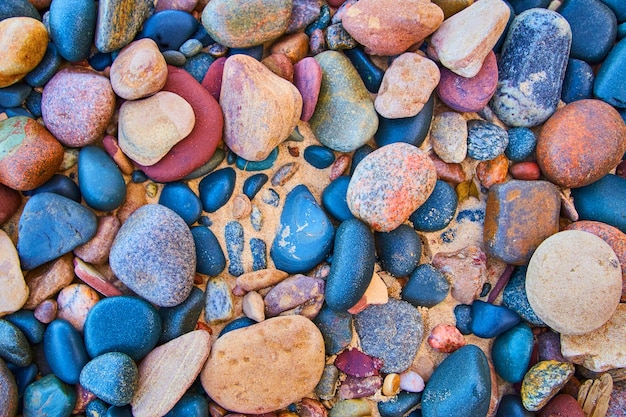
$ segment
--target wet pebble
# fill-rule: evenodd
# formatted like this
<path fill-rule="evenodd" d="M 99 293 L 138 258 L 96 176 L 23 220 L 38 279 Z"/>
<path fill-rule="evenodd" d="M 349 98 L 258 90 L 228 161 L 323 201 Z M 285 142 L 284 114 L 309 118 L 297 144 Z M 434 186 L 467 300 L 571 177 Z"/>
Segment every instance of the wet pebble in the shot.
<path fill-rule="evenodd" d="M 305 160 L 310 164 L 316 168 L 321 169 L 327 168 L 332 165 L 335 160 L 335 156 L 333 152 L 328 148 L 322 146 L 316 145 L 309 145 L 305 150 L 303 155 Z"/>
<path fill-rule="evenodd" d="M 574 365 L 570 363 L 565 363 L 552 360 L 541 361 L 534 365 L 525 375 L 522 382 L 521 391 L 522 402 L 525 408 L 529 411 L 537 411 L 546 405 L 571 378 L 574 374 Z"/>
<path fill-rule="evenodd" d="M 429 264 L 423 264 L 416 267 L 409 277 L 409 279 L 402 290 L 402 299 L 409 302 L 415 306 L 423 306 L 429 308 L 434 307 L 445 299 L 448 293 L 450 286 L 446 278 L 440 271 Z"/>
<path fill-rule="evenodd" d="M 80 373 L 82 369 L 87 363 L 89 359 L 82 337 L 78 330 L 71 325 L 68 321 L 61 319 L 57 319 L 48 324 L 44 337 L 43 346 L 47 362 L 55 375 L 64 382 L 70 384 L 74 384 L 78 383 Z"/>
<path fill-rule="evenodd" d="M 202 203 L 198 197 L 185 182 L 174 182 L 173 183 L 169 183 L 164 186 L 159 197 L 159 204 L 169 208 L 175 212 L 189 225 L 195 223 L 199 218 L 202 212 Z"/>
<path fill-rule="evenodd" d="M 191 232 L 194 241 L 196 256 L 196 271 L 204 275 L 215 276 L 222 272 L 226 266 L 226 262 L 223 251 L 214 233 L 208 228 L 204 226 L 196 226 L 191 228 Z"/>
<path fill-rule="evenodd" d="M 523 323 L 521 323 L 496 337 L 492 346 L 491 355 L 495 369 L 499 376 L 510 383 L 516 383 L 521 382 L 529 366 L 534 343 L 534 339 L 531 328 Z"/>
<path fill-rule="evenodd" d="M 23 416 L 52 415 L 67 416 L 71 415 L 73 409 L 76 401 L 76 394 L 73 388 L 60 380 L 53 374 L 49 374 L 34 382 L 28 385 L 24 393 L 23 412 Z"/>
<path fill-rule="evenodd" d="M 243 188 L 243 193 L 252 201 L 256 195 L 262 188 L 269 179 L 266 173 L 260 173 L 259 174 L 255 174 L 249 177 L 244 181 Z"/>
<path fill-rule="evenodd" d="M 184 42 L 194 34 L 197 28 L 198 24 L 197 20 L 189 13 L 179 10 L 165 10 L 152 14 L 144 23 L 142 29 L 137 38 L 150 38 L 156 42 L 161 51 L 170 50 L 178 50 Z"/>
<path fill-rule="evenodd" d="M 209 411 L 209 403 L 205 396 L 200 394 L 188 393 L 183 396 L 169 412 L 164 417 L 200 417 L 208 415 Z"/>
<path fill-rule="evenodd" d="M 531 307 L 526 294 L 526 287 L 525 283 L 526 279 L 526 266 L 518 266 L 513 272 L 503 292 L 502 303 L 517 313 L 525 321 L 535 326 L 543 327 L 545 324 L 536 314 Z"/>
<path fill-rule="evenodd" d="M 205 294 L 204 318 L 208 325 L 216 324 L 228 321 L 232 319 L 234 314 L 234 300 L 232 292 L 226 281 L 221 277 L 213 277 L 207 281 Z"/>
<path fill-rule="evenodd" d="M 384 270 L 397 277 L 404 277 L 410 275 L 418 265 L 422 254 L 422 245 L 419 237 L 411 227 L 403 224 L 394 230 L 387 233 L 379 232 L 375 233 L 375 241 L 376 249 L 381 265 Z"/>
<path fill-rule="evenodd" d="M 89 206 L 97 210 L 104 211 L 111 211 L 119 207 L 123 202 L 126 197 L 126 184 L 121 172 L 115 163 L 103 149 L 95 146 L 84 146 L 79 153 L 78 167 L 79 185 L 82 197 Z"/>
<path fill-rule="evenodd" d="M 322 333 L 326 349 L 326 354 L 336 354 L 348 346 L 351 341 L 353 336 L 352 321 L 352 315 L 348 313 L 334 310 L 325 305 L 320 311 L 313 321 Z"/>
<path fill-rule="evenodd" d="M 484 161 L 493 159 L 499 155 L 504 153 L 509 141 L 507 131 L 497 125 L 481 120 L 473 120 L 468 122 L 467 152 L 467 156 L 480 161 Z"/>
<path fill-rule="evenodd" d="M 379 127 L 374 136 L 377 145 L 380 147 L 397 142 L 406 142 L 418 147 L 423 143 L 428 134 L 433 115 L 434 105 L 434 95 L 433 93 L 420 112 L 416 115 L 412 117 L 393 119 L 388 119 L 379 115 Z"/>
<path fill-rule="evenodd" d="M 626 233 L 626 219 L 623 214 L 619 201 L 622 201 L 622 196 L 626 195 L 626 178 L 610 174 L 589 185 L 580 188 L 572 189 L 572 196 L 574 200 L 575 207 L 581 219 L 586 220 L 600 221 L 615 227 Z"/>
<path fill-rule="evenodd" d="M 51 322 L 56 318 L 58 306 L 56 300 L 44 300 L 35 308 L 34 313 L 35 318 L 42 323 L 47 324 Z"/>
<path fill-rule="evenodd" d="M 340 177 L 332 181 L 324 190 L 322 194 L 322 205 L 327 212 L 335 219 L 339 221 L 344 221 L 355 217 L 354 216 L 349 209 L 346 199 L 346 195 L 348 187 L 351 178 L 347 176 L 340 176 Z"/>
<path fill-rule="evenodd" d="M 565 103 L 569 103 L 578 100 L 593 98 L 593 88 L 595 77 L 593 70 L 587 62 L 578 59 L 570 58 L 566 69 L 561 96 L 561 98 Z"/>
<path fill-rule="evenodd" d="M 244 249 L 244 230 L 240 222 L 235 221 L 231 221 L 226 224 L 224 232 L 224 236 L 226 243 L 226 249 L 229 262 L 228 268 L 228 272 L 235 277 L 242 275 L 245 271 L 244 270 L 242 257 Z"/>
<path fill-rule="evenodd" d="M 520 322 L 520 317 L 512 310 L 504 306 L 496 305 L 479 300 L 475 300 L 472 305 L 472 314 L 471 331 L 477 336 L 483 338 L 492 338 L 497 336 L 512 328 Z"/>
<path fill-rule="evenodd" d="M 122 406 L 130 403 L 137 386 L 138 376 L 138 371 L 135 362 L 126 354 L 119 352 L 110 352 L 97 356 L 86 364 L 80 373 L 80 383 L 84 388 L 93 393 L 99 398 L 110 404 L 117 406 Z"/>

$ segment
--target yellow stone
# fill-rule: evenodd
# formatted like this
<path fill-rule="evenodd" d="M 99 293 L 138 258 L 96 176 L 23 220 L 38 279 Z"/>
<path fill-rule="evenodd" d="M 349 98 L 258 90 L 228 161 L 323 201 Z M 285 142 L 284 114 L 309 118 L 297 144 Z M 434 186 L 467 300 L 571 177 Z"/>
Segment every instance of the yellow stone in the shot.
<path fill-rule="evenodd" d="M 0 66 L 0 88 L 7 87 L 21 80 L 24 76 L 38 65 L 44 56 L 49 40 L 47 31 L 44 25 L 39 21 L 35 19 L 27 17 L 12 17 L 4 20 L 0 22 Z"/>
<path fill-rule="evenodd" d="M 432 0 L 432 2 L 438 6 L 443 10 L 444 14 L 444 19 L 446 19 L 466 8 L 473 4 L 475 0 Z"/>

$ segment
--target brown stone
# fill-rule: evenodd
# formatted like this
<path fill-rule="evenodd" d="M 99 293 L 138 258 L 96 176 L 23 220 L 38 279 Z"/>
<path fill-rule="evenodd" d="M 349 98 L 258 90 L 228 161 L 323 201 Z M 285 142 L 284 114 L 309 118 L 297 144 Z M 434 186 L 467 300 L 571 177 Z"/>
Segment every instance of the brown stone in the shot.
<path fill-rule="evenodd" d="M 284 79 L 292 83 L 293 83 L 294 74 L 294 70 L 293 65 L 290 60 L 287 56 L 281 53 L 273 53 L 265 58 L 261 61 L 267 68 L 275 74 Z"/>
<path fill-rule="evenodd" d="M 238 276 L 236 282 L 237 286 L 245 291 L 253 291 L 260 290 L 264 288 L 272 286 L 282 281 L 290 275 L 286 272 L 275 269 L 265 269 L 261 270 L 248 272 Z"/>
<path fill-rule="evenodd" d="M 38 20 L 28 17 L 12 17 L 2 20 L 0 24 L 0 65 L 0 88 L 9 86 L 17 82 L 38 65 L 42 59 L 47 49 L 49 37 L 45 26 Z"/>
<path fill-rule="evenodd" d="M 127 100 L 134 100 L 146 97 L 156 93 L 162 89 L 166 83 L 168 72 L 166 62 L 157 45 L 151 38 L 144 38 L 133 42 L 121 50 L 119 54 L 111 66 L 110 73 L 111 86 L 117 95 Z"/>
<path fill-rule="evenodd" d="M 26 283 L 30 291 L 29 296 L 24 306 L 25 309 L 32 310 L 36 308 L 41 302 L 53 296 L 63 288 L 70 284 L 74 278 L 72 261 L 73 255 L 70 253 L 61 257 L 56 260 L 36 268 L 28 272 L 25 278 Z"/>
<path fill-rule="evenodd" d="M 109 155 L 114 161 L 123 173 L 127 175 L 131 175 L 135 168 L 132 162 L 122 151 L 117 141 L 114 137 L 110 135 L 106 135 L 103 139 L 102 143 L 103 147 Z"/>
<path fill-rule="evenodd" d="M 538 163 L 544 175 L 552 182 L 563 187 L 576 188 L 590 184 L 604 176 L 620 162 L 626 149 L 626 127 L 618 112 L 611 106 L 600 100 L 588 99 L 573 102 L 560 109 L 546 121 L 539 135 L 536 150 Z"/>
<path fill-rule="evenodd" d="M 102 264 L 107 262 L 112 243 L 120 227 L 120 223 L 117 217 L 111 215 L 111 216 L 98 217 L 98 228 L 95 235 L 91 240 L 84 244 L 79 246 L 74 249 L 74 254 L 86 262 L 94 264 Z"/>
<path fill-rule="evenodd" d="M 478 298 L 485 282 L 487 278 L 486 255 L 476 246 L 469 246 L 458 251 L 447 253 L 442 252 L 435 254 L 432 260 L 432 265 L 447 276 L 452 285 L 451 294 L 458 302 L 465 304 L 472 304 L 474 300 Z"/>
<path fill-rule="evenodd" d="M 443 10 L 444 14 L 444 18 L 447 19 L 457 13 L 464 9 L 473 4 L 474 0 L 433 0 L 433 3 L 439 6 Z"/>
<path fill-rule="evenodd" d="M 524 162 L 520 162 L 510 166 L 509 171 L 512 177 L 516 179 L 523 180 L 538 180 L 541 176 L 541 172 L 539 167 L 537 163 L 532 161 L 526 161 Z"/>
<path fill-rule="evenodd" d="M 438 179 L 455 184 L 463 183 L 466 179 L 466 175 L 461 164 L 457 163 L 447 163 L 440 159 L 434 152 L 429 152 L 429 158 L 433 161 L 436 170 Z"/>
<path fill-rule="evenodd" d="M 4 361 L 5 360 L 0 359 L 0 417 L 14 417 L 17 413 L 19 401 L 18 388 L 15 378 L 13 374 Z"/>
<path fill-rule="evenodd" d="M 318 19 L 320 13 L 320 9 L 322 5 L 322 0 L 293 0 L 291 14 L 286 31 L 287 34 L 298 32 L 304 29 L 308 25 Z"/>
<path fill-rule="evenodd" d="M 539 417 L 553 417 L 557 416 L 578 417 L 585 417 L 586 415 L 574 397 L 564 394 L 559 394 L 550 400 L 538 414 Z"/>
<path fill-rule="evenodd" d="M 309 38 L 304 32 L 300 32 L 289 35 L 286 35 L 280 38 L 271 45 L 270 52 L 272 54 L 278 53 L 286 55 L 290 60 L 293 65 L 307 56 L 309 45 Z"/>
<path fill-rule="evenodd" d="M 125 201 L 118 210 L 116 214 L 122 225 L 130 215 L 140 207 L 147 204 L 147 199 L 145 185 L 131 182 L 127 183 L 127 192 Z"/>
<path fill-rule="evenodd" d="M 0 183 L 0 225 L 1 225 L 11 218 L 17 211 L 22 203 L 21 194 L 17 191 L 6 186 Z"/>
<path fill-rule="evenodd" d="M 476 175 L 480 181 L 484 188 L 491 188 L 493 185 L 502 183 L 506 181 L 509 165 L 509 160 L 502 154 L 491 160 L 481 161 L 476 168 Z"/>

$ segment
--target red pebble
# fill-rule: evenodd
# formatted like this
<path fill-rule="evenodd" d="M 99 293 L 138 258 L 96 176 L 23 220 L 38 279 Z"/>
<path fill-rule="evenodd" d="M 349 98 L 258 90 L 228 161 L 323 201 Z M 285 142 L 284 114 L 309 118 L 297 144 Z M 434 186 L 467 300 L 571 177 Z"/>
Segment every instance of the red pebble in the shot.
<path fill-rule="evenodd" d="M 350 156 L 346 155 L 347 154 L 342 154 L 336 159 L 331 168 L 331 172 L 329 176 L 329 180 L 333 181 L 343 175 L 343 174 L 347 169 L 349 165 L 351 160 Z"/>
<path fill-rule="evenodd" d="M 312 57 L 307 57 L 298 62 L 294 66 L 294 84 L 301 94 L 303 101 L 303 109 L 300 117 L 302 121 L 309 121 L 315 110 L 317 103 L 321 86 L 322 72 L 320 64 Z"/>
<path fill-rule="evenodd" d="M 341 352 L 336 358 L 334 364 L 338 369 L 348 375 L 359 377 L 365 377 L 377 375 L 379 370 L 383 365 L 383 361 L 377 358 L 371 357 L 356 349 L 351 349 Z"/>
<path fill-rule="evenodd" d="M 437 155 L 430 151 L 429 156 L 435 165 L 436 170 L 438 179 L 455 184 L 463 183 L 466 179 L 466 176 L 461 164 L 455 163 L 447 163 L 440 159 Z"/>
<path fill-rule="evenodd" d="M 466 344 L 464 337 L 455 326 L 448 324 L 439 324 L 433 328 L 427 340 L 428 344 L 434 349 L 440 352 L 449 353 L 453 352 Z"/>
<path fill-rule="evenodd" d="M 559 394 L 549 401 L 547 405 L 539 412 L 538 417 L 585 417 L 585 414 L 575 398 L 569 395 L 563 394 Z"/>
<path fill-rule="evenodd" d="M 493 159 L 480 162 L 476 168 L 476 174 L 481 183 L 486 189 L 496 184 L 502 183 L 506 181 L 507 174 L 509 167 L 509 161 L 504 155 L 500 155 Z"/>
<path fill-rule="evenodd" d="M 210 66 L 202 81 L 202 85 L 211 95 L 216 101 L 219 101 L 224 65 L 226 61 L 226 57 L 221 57 L 214 61 Z"/>
<path fill-rule="evenodd" d="M 537 180 L 541 177 L 541 172 L 539 167 L 537 163 L 530 161 L 526 162 L 522 162 L 512 165 L 509 169 L 511 176 L 516 179 L 523 180 Z"/>
<path fill-rule="evenodd" d="M 20 206 L 21 202 L 21 194 L 17 191 L 10 188 L 0 183 L 0 224 L 2 224 L 13 216 Z"/>

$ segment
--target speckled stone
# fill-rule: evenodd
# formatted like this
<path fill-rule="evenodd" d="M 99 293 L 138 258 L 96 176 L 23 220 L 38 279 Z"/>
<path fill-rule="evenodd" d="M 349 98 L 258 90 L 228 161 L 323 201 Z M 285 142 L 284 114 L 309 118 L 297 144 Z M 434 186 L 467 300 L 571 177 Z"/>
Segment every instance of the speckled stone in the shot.
<path fill-rule="evenodd" d="M 144 22 L 153 12 L 153 0 L 101 0 L 98 4 L 98 13 L 95 36 L 95 45 L 100 52 L 112 52 L 123 47 L 132 41 Z"/>
<path fill-rule="evenodd" d="M 522 382 L 521 392 L 522 402 L 525 408 L 530 411 L 537 411 L 547 404 L 549 400 L 555 396 L 558 392 L 571 378 L 574 374 L 574 365 L 570 363 L 566 363 L 551 360 L 538 362 L 526 374 Z"/>
<path fill-rule="evenodd" d="M 118 352 L 109 352 L 96 357 L 87 363 L 82 370 L 80 374 L 80 383 L 84 388 L 93 393 L 99 398 L 110 404 L 117 406 L 122 406 L 130 403 L 137 386 L 138 378 L 138 372 L 136 364 L 128 355 Z"/>
<path fill-rule="evenodd" d="M 295 33 L 301 30 L 306 29 L 304 28 L 319 18 L 321 12 L 322 0 L 293 0 L 292 5 L 291 14 L 286 31 L 287 34 Z"/>
<path fill-rule="evenodd" d="M 16 415 L 18 407 L 18 388 L 14 376 L 4 361 L 0 359 L 0 411 L 0 417 L 12 417 Z"/>
<path fill-rule="evenodd" d="M 538 317 L 531 307 L 526 294 L 526 287 L 525 283 L 526 279 L 526 266 L 518 266 L 513 272 L 505 288 L 504 288 L 502 301 L 504 305 L 508 307 L 522 317 L 523 320 L 535 326 L 544 327 L 547 325 Z"/>
<path fill-rule="evenodd" d="M 49 374 L 27 386 L 24 392 L 24 404 L 22 413 L 24 417 L 32 417 L 45 415 L 66 416 L 70 416 L 76 402 L 76 394 L 74 388 L 62 382 L 53 374 Z"/>
<path fill-rule="evenodd" d="M 58 318 L 66 320 L 74 326 L 77 330 L 82 332 L 87 315 L 92 307 L 101 299 L 96 291 L 87 285 L 83 284 L 72 284 L 62 289 L 57 298 L 57 305 L 58 309 L 57 314 Z"/>
<path fill-rule="evenodd" d="M 164 307 L 169 307 L 179 304 L 186 299 L 192 287 L 196 266 L 194 241 L 188 227 L 182 218 L 164 206 L 152 204 L 141 207 L 129 217 L 120 229 L 112 245 L 109 261 L 112 269 L 118 278 L 138 294 L 157 305 Z"/>
<path fill-rule="evenodd" d="M 320 311 L 313 321 L 321 332 L 323 337 L 327 354 L 336 354 L 348 346 L 351 341 L 353 336 L 352 315 L 346 312 L 336 311 L 325 305 Z"/>
<path fill-rule="evenodd" d="M 97 5 L 93 2 L 89 0 L 55 0 L 50 6 L 48 17 L 48 25 L 50 33 L 50 37 L 57 47 L 59 54 L 66 60 L 70 62 L 77 62 L 88 58 L 91 50 L 91 46 L 93 42 L 96 21 Z M 76 19 L 75 16 L 80 16 L 80 19 Z"/>
<path fill-rule="evenodd" d="M 25 367 L 31 364 L 33 360 L 33 351 L 25 335 L 17 326 L 6 320 L 0 318 L 0 358 L 9 363 L 21 367 Z"/>
<path fill-rule="evenodd" d="M 156 93 L 163 88 L 166 82 L 168 73 L 166 62 L 158 48 L 157 44 L 150 38 L 144 38 L 134 42 L 122 49 L 110 68 L 110 78 L 113 89 L 117 95 L 126 100 L 134 100 L 146 97 Z"/>
<path fill-rule="evenodd" d="M 39 21 L 30 17 L 10 17 L 0 21 L 0 56 L 4 57 L 0 66 L 0 88 L 7 87 L 17 82 L 23 78 L 40 63 L 44 56 L 48 45 L 48 33 L 45 26 Z"/>
<path fill-rule="evenodd" d="M 491 160 L 504 153 L 508 143 L 508 136 L 506 130 L 495 124 L 481 120 L 470 120 L 468 123 L 467 154 L 470 158 L 482 161 Z"/>

